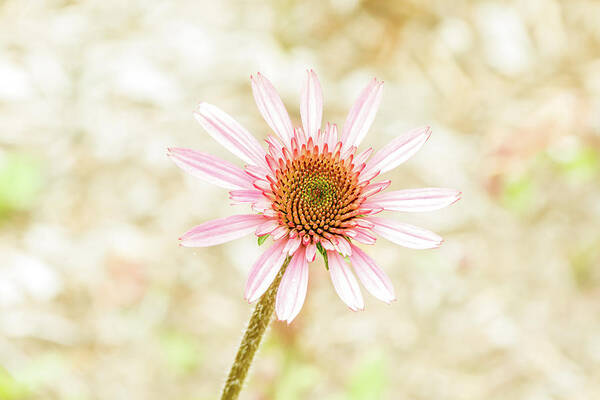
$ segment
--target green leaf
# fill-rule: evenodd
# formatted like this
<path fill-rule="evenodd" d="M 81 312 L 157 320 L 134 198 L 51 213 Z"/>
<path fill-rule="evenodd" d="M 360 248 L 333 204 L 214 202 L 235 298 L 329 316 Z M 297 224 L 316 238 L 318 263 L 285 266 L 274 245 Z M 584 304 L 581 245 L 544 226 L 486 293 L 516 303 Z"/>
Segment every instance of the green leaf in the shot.
<path fill-rule="evenodd" d="M 261 246 L 267 239 L 270 235 L 271 234 L 264 234 L 266 235 L 259 236 L 257 240 L 259 246 Z"/>
<path fill-rule="evenodd" d="M 317 249 L 320 253 L 322 256 L 324 260 L 325 266 L 327 270 L 329 269 L 328 264 L 328 258 L 326 250 L 324 249 L 320 243 L 317 243 L 316 248 L 317 246 Z"/>
<path fill-rule="evenodd" d="M 326 251 L 322 246 L 320 242 L 319 241 L 316 245 L 317 250 L 323 255 L 326 255 Z"/>

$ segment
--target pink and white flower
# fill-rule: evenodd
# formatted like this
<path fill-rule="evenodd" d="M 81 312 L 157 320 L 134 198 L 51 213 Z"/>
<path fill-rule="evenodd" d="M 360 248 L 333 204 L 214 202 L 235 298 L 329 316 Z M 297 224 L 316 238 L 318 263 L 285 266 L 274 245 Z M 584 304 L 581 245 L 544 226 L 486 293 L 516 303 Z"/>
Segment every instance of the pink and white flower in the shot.
<path fill-rule="evenodd" d="M 280 284 L 276 300 L 276 314 L 280 320 L 291 322 L 300 312 L 306 296 L 310 263 L 315 260 L 317 251 L 322 254 L 328 267 L 333 285 L 340 298 L 353 311 L 364 309 L 364 303 L 358 281 L 375 297 L 389 304 L 396 299 L 390 279 L 356 243 L 373 245 L 379 236 L 399 245 L 416 249 L 436 248 L 442 243 L 442 238 L 433 232 L 386 217 L 374 216 L 384 211 L 421 212 L 440 209 L 457 201 L 462 193 L 455 190 L 432 188 L 385 191 L 392 183 L 388 180 L 374 181 L 379 175 L 396 167 L 414 155 L 429 138 L 431 131 L 429 127 L 415 129 L 393 140 L 373 154 L 371 147 L 357 154 L 357 149 L 372 124 L 381 100 L 383 83 L 374 79 L 366 86 L 349 112 L 340 136 L 336 124 L 322 125 L 323 99 L 320 83 L 314 71 L 309 70 L 302 90 L 300 106 L 302 127 L 294 127 L 282 101 L 272 84 L 260 73 L 251 78 L 253 94 L 260 112 L 275 135 L 266 137 L 266 149 L 242 126 L 226 113 L 211 104 L 201 103 L 193 115 L 213 138 L 246 163 L 242 168 L 203 152 L 180 148 L 170 148 L 168 154 L 179 167 L 192 175 L 228 190 L 234 204 L 248 204 L 255 213 L 236 215 L 207 222 L 193 228 L 180 238 L 181 246 L 200 247 L 216 245 L 253 233 L 262 238 L 267 234 L 274 242 L 252 266 L 246 286 L 245 297 L 250 303 L 259 299 L 272 283 L 285 260 L 291 258 Z M 346 258 L 354 269 L 354 275 Z"/>

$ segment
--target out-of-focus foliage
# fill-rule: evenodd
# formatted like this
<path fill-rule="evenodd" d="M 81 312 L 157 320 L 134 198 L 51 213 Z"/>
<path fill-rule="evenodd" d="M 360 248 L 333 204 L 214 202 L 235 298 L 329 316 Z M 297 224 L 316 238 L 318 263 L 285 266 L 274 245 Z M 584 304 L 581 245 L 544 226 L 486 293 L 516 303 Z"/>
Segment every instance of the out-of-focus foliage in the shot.
<path fill-rule="evenodd" d="M 27 397 L 28 393 L 26 386 L 22 383 L 17 382 L 6 370 L 0 368 L 0 398 L 7 400 L 14 400 L 23 399 Z"/>
<path fill-rule="evenodd" d="M 388 307 L 365 294 L 366 310 L 357 314 L 346 309 L 335 294 L 322 261 L 312 264 L 307 302 L 293 325 L 275 323 L 260 352 L 243 395 L 245 399 L 454 399 L 595 400 L 600 398 L 600 145 L 600 3 L 594 0 L 418 1 L 345 0 L 128 2 L 112 0 L 60 1 L 7 0 L 0 3 L 0 387 L 1 400 L 95 400 L 216 399 L 251 309 L 242 296 L 249 266 L 272 240 L 259 247 L 254 236 L 212 248 L 186 249 L 177 247 L 177 237 L 195 224 L 248 209 L 228 206 L 227 192 L 186 176 L 164 156 L 168 146 L 193 147 L 242 165 L 196 124 L 191 112 L 199 101 L 211 102 L 229 113 L 261 140 L 270 134 L 253 101 L 248 76 L 260 70 L 278 87 L 295 125 L 299 125 L 299 94 L 306 67 L 318 71 L 325 95 L 325 120 L 342 125 L 352 101 L 373 75 L 385 81 L 382 106 L 363 146 L 377 149 L 411 127 L 430 124 L 434 134 L 418 155 L 384 177 L 393 180 L 392 190 L 415 187 L 453 187 L 463 191 L 463 200 L 442 211 L 416 215 L 397 214 L 398 219 L 434 230 L 446 239 L 436 251 L 407 250 L 381 240 L 367 250 L 393 280 L 399 300 Z"/>
<path fill-rule="evenodd" d="M 0 160 L 0 218 L 6 216 L 12 212 L 26 210 L 33 205 L 41 185 L 41 169 L 39 164 L 30 157 L 18 154 L 6 153 Z"/>
<path fill-rule="evenodd" d="M 367 359 L 361 360 L 358 371 L 352 377 L 349 384 L 350 388 L 348 398 L 355 400 L 374 400 L 382 398 L 387 384 L 386 380 L 388 367 L 385 362 L 382 354 L 367 355 Z"/>
<path fill-rule="evenodd" d="M 199 346 L 194 338 L 178 332 L 165 332 L 161 338 L 161 343 L 165 359 L 169 368 L 180 374 L 189 374 L 195 372 L 202 359 L 202 354 L 199 349 Z"/>

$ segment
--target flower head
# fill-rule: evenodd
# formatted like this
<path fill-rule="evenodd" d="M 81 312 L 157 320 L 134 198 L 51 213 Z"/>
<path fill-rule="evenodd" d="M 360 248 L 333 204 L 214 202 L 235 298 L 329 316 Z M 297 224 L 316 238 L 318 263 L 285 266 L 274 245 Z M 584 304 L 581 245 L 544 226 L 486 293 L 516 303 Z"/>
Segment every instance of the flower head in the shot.
<path fill-rule="evenodd" d="M 388 180 L 376 180 L 380 174 L 393 169 L 416 153 L 432 133 L 428 127 L 413 130 L 395 139 L 372 155 L 372 148 L 357 152 L 358 147 L 372 124 L 381 99 L 383 83 L 373 79 L 362 92 L 348 114 L 339 137 L 336 124 L 322 125 L 323 100 L 320 84 L 314 71 L 309 70 L 301 95 L 301 127 L 294 128 L 283 103 L 271 83 L 260 73 L 251 78 L 253 94 L 261 114 L 276 136 L 267 136 L 265 150 L 251 134 L 231 117 L 216 107 L 205 103 L 198 106 L 194 116 L 211 136 L 246 163 L 243 169 L 211 155 L 190 149 L 170 148 L 169 155 L 178 166 L 196 177 L 230 190 L 230 198 L 234 204 L 248 203 L 255 213 L 231 216 L 207 222 L 193 228 L 180 238 L 181 245 L 195 247 L 217 245 L 252 233 L 264 239 L 268 234 L 274 242 L 254 263 L 247 281 L 245 296 L 250 303 L 257 300 L 268 288 L 285 260 L 291 258 L 280 284 L 276 301 L 276 312 L 279 319 L 291 322 L 299 312 L 304 302 L 308 283 L 308 264 L 315 260 L 317 251 L 322 254 L 328 267 L 333 285 L 340 298 L 353 310 L 363 309 L 365 304 L 357 281 L 349 265 L 363 285 L 374 297 L 389 303 L 395 299 L 394 289 L 388 276 L 355 243 L 373 245 L 380 236 L 402 246 L 418 249 L 436 248 L 442 243 L 441 237 L 430 231 L 385 217 L 374 216 L 383 211 L 419 212 L 442 208 L 460 199 L 460 191 L 435 188 L 401 190 L 384 192 L 392 183 Z"/>

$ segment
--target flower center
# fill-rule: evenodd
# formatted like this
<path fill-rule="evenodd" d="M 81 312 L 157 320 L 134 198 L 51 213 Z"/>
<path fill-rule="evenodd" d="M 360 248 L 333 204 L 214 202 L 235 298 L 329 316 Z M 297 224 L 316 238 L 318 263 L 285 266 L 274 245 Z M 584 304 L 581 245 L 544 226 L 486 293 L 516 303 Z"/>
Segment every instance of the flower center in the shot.
<path fill-rule="evenodd" d="M 335 147 L 334 152 L 328 151 L 327 146 L 321 149 L 309 142 L 308 146 L 304 144 L 301 149 L 295 148 L 292 154 L 285 154 L 276 171 L 276 180 L 272 186 L 274 195 L 273 208 L 277 213 L 281 224 L 287 226 L 301 236 L 308 236 L 306 240 L 314 243 L 323 239 L 330 239 L 335 236 L 344 236 L 344 230 L 355 225 L 350 221 L 358 215 L 356 211 L 362 202 L 361 194 L 364 184 L 358 185 L 358 171 L 354 171 L 353 154 L 343 160 L 340 159 L 341 142 Z"/>

